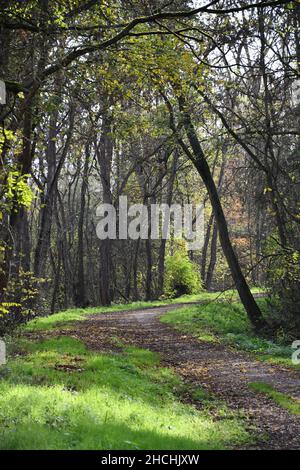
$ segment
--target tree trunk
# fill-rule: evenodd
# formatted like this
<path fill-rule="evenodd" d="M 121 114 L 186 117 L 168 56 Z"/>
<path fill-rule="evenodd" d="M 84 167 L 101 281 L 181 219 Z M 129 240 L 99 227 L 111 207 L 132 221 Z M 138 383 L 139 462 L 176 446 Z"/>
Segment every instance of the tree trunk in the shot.
<path fill-rule="evenodd" d="M 165 260 L 166 244 L 167 240 L 162 237 L 160 245 L 158 259 L 158 291 L 157 293 L 159 297 L 163 292 L 164 284 L 165 264 Z M 172 164 L 171 173 L 169 177 L 167 192 L 166 204 L 171 207 L 173 196 L 173 189 L 176 175 L 177 165 L 179 155 L 178 151 L 175 151 Z"/>
<path fill-rule="evenodd" d="M 3 260 L 0 266 L 0 300 L 3 301 L 5 297 L 5 290 L 8 285 L 9 281 L 11 275 L 18 275 L 19 269 L 25 258 L 26 269 L 30 267 L 30 244 L 26 208 L 20 205 L 15 194 L 12 207 L 10 211 L 8 220 L 9 228 L 6 232 L 4 238 L 4 249 Z M 23 129 L 23 137 L 22 152 L 18 159 L 18 164 L 21 177 L 22 176 L 29 174 L 31 170 L 31 166 L 33 155 L 31 147 L 32 123 L 32 108 L 33 104 L 30 99 L 24 116 Z M 5 155 L 2 155 L 1 162 Z M 5 149 L 2 150 L 5 154 Z M 25 235 L 25 240 L 22 239 Z M 23 254 L 23 249 L 25 250 Z"/>
<path fill-rule="evenodd" d="M 98 145 L 96 145 L 96 153 L 100 171 L 103 195 L 103 203 L 112 204 L 111 183 L 111 169 L 113 153 L 113 141 L 111 136 L 112 130 L 112 118 L 106 111 L 102 118 L 101 134 Z M 99 274 L 99 295 L 101 305 L 108 306 L 110 305 L 113 299 L 112 264 L 112 241 L 108 238 L 104 240 L 100 240 L 99 251 L 99 259 L 100 263 Z"/>
<path fill-rule="evenodd" d="M 208 268 L 206 275 L 205 285 L 208 291 L 211 289 L 212 280 L 215 267 L 217 259 L 217 247 L 218 231 L 216 222 L 213 219 L 213 230 L 211 243 L 210 256 L 210 260 Z M 225 168 L 226 147 L 227 146 L 225 141 L 222 147 L 222 162 L 219 175 L 218 184 L 218 194 L 220 199 L 220 192 L 222 188 L 224 176 Z"/>
<path fill-rule="evenodd" d="M 247 313 L 249 319 L 256 330 L 266 326 L 266 323 L 258 306 L 252 294 L 243 274 L 237 257 L 233 249 L 229 235 L 227 224 L 216 186 L 213 179 L 207 162 L 192 122 L 189 114 L 185 109 L 185 102 L 180 98 L 180 107 L 183 112 L 183 121 L 186 133 L 193 152 L 191 153 L 182 140 L 179 142 L 192 161 L 203 181 L 208 192 L 214 215 L 218 228 L 221 245 L 229 266 L 238 293 Z"/>
<path fill-rule="evenodd" d="M 152 268 L 153 264 L 152 255 L 152 241 L 149 236 L 145 241 L 146 251 L 147 267 L 146 274 L 145 295 L 145 300 L 148 301 L 152 300 Z"/>
<path fill-rule="evenodd" d="M 85 203 L 87 187 L 87 183 L 89 166 L 89 156 L 90 150 L 89 146 L 86 146 L 85 153 L 85 159 L 82 180 L 80 199 L 80 209 L 78 225 L 78 230 L 77 263 L 77 281 L 75 286 L 74 299 L 75 305 L 78 307 L 84 307 L 87 305 L 86 288 L 85 282 L 84 261 L 84 253 L 83 232 L 85 209 Z"/>
<path fill-rule="evenodd" d="M 205 276 L 207 260 L 207 254 L 210 240 L 212 225 L 213 227 L 213 221 L 214 217 L 213 212 L 212 212 L 209 219 L 205 236 L 204 240 L 204 244 L 202 249 L 201 262 L 200 272 L 202 283 L 204 288 L 206 288 L 206 276 Z"/>
<path fill-rule="evenodd" d="M 215 268 L 217 257 L 217 242 L 218 234 L 217 225 L 215 221 L 213 225 L 213 230 L 211 243 L 210 256 L 210 260 L 209 265 L 207 270 L 206 279 L 205 285 L 207 290 L 210 290 L 211 288 L 214 270 Z"/>

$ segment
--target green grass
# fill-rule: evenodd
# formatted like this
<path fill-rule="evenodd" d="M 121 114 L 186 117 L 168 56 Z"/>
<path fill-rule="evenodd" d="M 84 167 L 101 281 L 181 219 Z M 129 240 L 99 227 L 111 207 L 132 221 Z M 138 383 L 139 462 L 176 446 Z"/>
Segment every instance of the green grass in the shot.
<path fill-rule="evenodd" d="M 276 391 L 273 387 L 268 384 L 261 382 L 253 382 L 249 383 L 249 387 L 253 390 L 259 393 L 264 393 L 270 397 L 278 404 L 289 411 L 291 413 L 295 415 L 300 415 L 300 401 L 293 398 L 283 393 Z"/>
<path fill-rule="evenodd" d="M 87 316 L 95 314 L 115 312 L 125 310 L 132 310 L 147 307 L 159 305 L 162 303 L 158 301 L 156 302 L 136 302 L 128 304 L 120 304 L 114 305 L 110 307 L 101 307 L 79 308 L 70 309 L 53 314 L 48 316 L 42 317 L 38 317 L 28 322 L 25 326 L 25 330 L 30 331 L 46 330 L 59 327 L 75 321 L 81 321 L 85 320 Z"/>
<path fill-rule="evenodd" d="M 160 319 L 163 322 L 171 324 L 181 330 L 192 334 L 204 341 L 217 342 L 222 342 L 230 346 L 250 352 L 256 355 L 257 358 L 272 363 L 276 363 L 298 368 L 300 371 L 300 366 L 293 365 L 291 358 L 293 350 L 289 345 L 283 344 L 279 341 L 273 341 L 255 335 L 252 329 L 243 306 L 237 302 L 231 303 L 223 300 L 219 302 L 211 302 L 198 306 L 191 306 L 169 312 Z M 259 299 L 258 302 L 263 311 L 267 311 L 267 304 L 265 299 Z"/>
<path fill-rule="evenodd" d="M 204 392 L 197 388 L 192 391 L 193 398 L 203 406 L 200 412 L 193 406 L 181 402 L 179 397 L 187 392 L 186 385 L 170 369 L 161 367 L 159 356 L 149 351 L 131 347 L 124 347 L 123 352 L 118 354 L 101 354 L 88 351 L 82 342 L 73 338 L 64 336 L 36 342 L 22 339 L 21 344 L 23 354 L 10 359 L 7 366 L 0 368 L 0 449 L 186 449 L 221 449 L 244 444 L 250 441 L 239 416 L 216 403 Z M 209 410 L 214 402 L 214 414 Z M 223 419 L 215 419 L 218 414 Z"/>
<path fill-rule="evenodd" d="M 103 307 L 77 308 L 65 310 L 45 317 L 38 317 L 30 321 L 24 326 L 25 330 L 30 331 L 46 330 L 64 326 L 68 323 L 85 320 L 87 316 L 95 314 L 115 312 L 127 310 L 136 310 L 142 308 L 147 308 L 166 305 L 178 302 L 180 303 L 197 301 L 202 296 L 200 295 L 183 296 L 178 299 L 171 299 L 152 301 L 151 302 L 141 301 L 124 304 L 115 304 L 110 307 Z"/>
<path fill-rule="evenodd" d="M 101 313 L 118 312 L 124 310 L 136 310 L 143 308 L 157 307 L 174 303 L 196 302 L 209 299 L 213 294 L 204 293 L 193 295 L 184 295 L 176 299 L 157 300 L 150 302 L 143 301 L 128 303 L 130 304 L 115 304 L 110 307 L 100 307 L 78 308 L 69 309 L 67 310 L 43 317 L 38 317 L 28 322 L 23 328 L 27 331 L 47 330 L 57 328 L 64 326 L 75 321 L 79 321 L 86 320 L 87 315 L 93 315 Z"/>
<path fill-rule="evenodd" d="M 236 290 L 229 290 L 223 293 L 215 292 L 217 293 L 202 292 L 198 294 L 184 295 L 175 299 L 168 299 L 145 302 L 147 301 L 141 301 L 124 304 L 115 304 L 110 307 L 104 307 L 76 308 L 63 311 L 44 317 L 38 317 L 28 322 L 23 328 L 27 331 L 33 331 L 53 329 L 66 325 L 75 321 L 80 321 L 85 320 L 87 316 L 95 314 L 106 313 L 128 310 L 136 310 L 142 308 L 147 308 L 166 305 L 174 303 L 197 302 L 212 301 L 215 299 L 230 299 L 234 300 L 238 299 Z M 261 290 L 257 288 L 253 290 L 258 292 Z"/>

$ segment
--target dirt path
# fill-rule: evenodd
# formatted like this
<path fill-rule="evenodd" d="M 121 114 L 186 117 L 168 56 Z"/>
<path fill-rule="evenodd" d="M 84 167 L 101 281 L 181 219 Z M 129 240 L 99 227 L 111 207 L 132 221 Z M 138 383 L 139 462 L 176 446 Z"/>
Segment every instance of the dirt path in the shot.
<path fill-rule="evenodd" d="M 256 428 L 261 436 L 261 443 L 257 444 L 255 448 L 288 449 L 300 449 L 300 416 L 294 416 L 275 404 L 272 400 L 265 396 L 251 391 L 248 386 L 249 382 L 260 381 L 268 383 L 280 391 L 288 393 L 296 398 L 300 399 L 300 376 L 299 372 L 290 371 L 282 367 L 260 362 L 255 360 L 247 354 L 234 351 L 222 345 L 199 341 L 189 335 L 184 334 L 159 321 L 159 316 L 170 310 L 183 306 L 183 304 L 138 310 L 97 315 L 79 324 L 72 332 L 68 332 L 84 341 L 89 348 L 100 351 L 117 351 L 115 338 L 119 338 L 124 343 L 141 347 L 160 353 L 163 363 L 171 367 L 187 381 L 201 386 L 226 402 L 230 408 L 243 411 L 246 415 L 246 424 L 249 430 Z M 267 434 L 268 440 L 263 439 Z"/>

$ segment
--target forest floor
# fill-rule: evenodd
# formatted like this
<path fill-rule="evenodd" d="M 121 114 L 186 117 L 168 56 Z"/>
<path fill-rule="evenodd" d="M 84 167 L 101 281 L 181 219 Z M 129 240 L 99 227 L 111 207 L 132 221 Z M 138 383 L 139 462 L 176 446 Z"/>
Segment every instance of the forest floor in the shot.
<path fill-rule="evenodd" d="M 88 310 L 88 315 L 83 315 L 82 310 L 60 313 L 32 321 L 13 342 L 7 367 L 0 369 L 0 425 L 0 449 L 229 449 L 300 449 L 300 368 L 293 368 L 289 357 L 291 350 L 250 335 L 244 314 L 237 306 L 202 302 L 198 305 L 179 303 L 133 307 L 113 307 L 98 314 L 96 309 Z M 251 349 L 255 352 L 237 350 L 236 345 Z"/>

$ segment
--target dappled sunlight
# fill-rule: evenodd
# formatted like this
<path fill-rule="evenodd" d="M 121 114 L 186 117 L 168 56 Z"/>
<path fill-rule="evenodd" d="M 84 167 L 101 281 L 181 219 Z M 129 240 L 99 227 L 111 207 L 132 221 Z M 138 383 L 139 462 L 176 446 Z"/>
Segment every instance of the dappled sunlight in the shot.
<path fill-rule="evenodd" d="M 159 356 L 149 351 L 131 347 L 125 349 L 123 354 L 113 355 L 90 353 L 81 342 L 72 338 L 65 337 L 27 344 L 28 354 L 14 359 L 3 373 L 4 377 L 0 385 L 1 397 L 0 413 L 1 429 L 1 449 L 189 449 L 223 448 L 227 446 L 245 442 L 248 438 L 240 423 L 231 419 L 220 422 L 214 420 L 207 411 L 199 412 L 192 406 L 183 404 L 176 398 L 183 388 L 182 382 L 171 370 L 159 367 Z"/>

